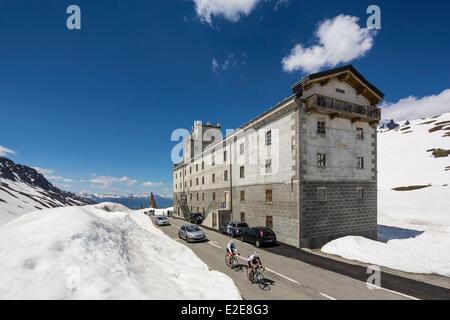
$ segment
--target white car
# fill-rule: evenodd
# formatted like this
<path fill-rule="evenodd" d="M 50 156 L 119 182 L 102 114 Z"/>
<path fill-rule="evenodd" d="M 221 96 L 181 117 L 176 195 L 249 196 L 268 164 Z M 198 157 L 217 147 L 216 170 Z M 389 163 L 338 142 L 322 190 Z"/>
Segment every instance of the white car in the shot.
<path fill-rule="evenodd" d="M 155 221 L 158 226 L 166 226 L 170 225 L 170 222 L 168 218 L 164 216 L 159 216 L 155 218 Z"/>

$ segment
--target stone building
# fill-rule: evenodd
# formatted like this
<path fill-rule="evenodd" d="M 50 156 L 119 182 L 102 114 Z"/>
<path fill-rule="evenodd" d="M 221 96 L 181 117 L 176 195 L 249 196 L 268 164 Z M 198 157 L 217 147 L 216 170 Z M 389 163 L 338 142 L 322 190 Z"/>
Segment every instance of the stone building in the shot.
<path fill-rule="evenodd" d="M 381 111 L 377 106 L 384 98 L 383 93 L 364 78 L 352 65 L 312 74 L 292 86 L 291 96 L 224 137 L 219 124 L 195 122 L 191 134 L 185 141 L 182 162 L 173 167 L 174 214 L 187 219 L 191 213 L 201 213 L 204 217 L 204 225 L 215 229 L 230 220 L 247 222 L 251 226 L 267 226 L 274 230 L 279 241 L 298 247 L 318 248 L 327 242 L 342 236 L 358 235 L 374 239 L 377 234 L 377 126 L 380 120 Z"/>

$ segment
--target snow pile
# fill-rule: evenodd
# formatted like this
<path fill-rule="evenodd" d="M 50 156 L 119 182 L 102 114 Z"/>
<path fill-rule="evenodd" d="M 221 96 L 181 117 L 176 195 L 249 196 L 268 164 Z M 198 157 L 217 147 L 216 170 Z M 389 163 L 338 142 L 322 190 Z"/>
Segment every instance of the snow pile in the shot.
<path fill-rule="evenodd" d="M 379 242 L 357 237 L 348 237 L 336 240 L 324 246 L 321 251 L 349 259 L 415 273 L 436 274 L 450 277 L 450 157 L 435 158 L 430 150 L 437 149 L 450 150 L 450 112 L 438 117 L 405 122 L 397 130 L 384 130 L 378 134 L 378 151 L 379 187 L 378 202 Z M 406 187 L 423 186 L 423 189 L 407 191 L 394 191 L 393 188 Z"/>
<path fill-rule="evenodd" d="M 153 211 L 154 215 L 157 216 L 169 216 L 169 213 L 173 213 L 174 209 L 174 207 L 171 207 L 167 208 L 161 208 L 157 209 L 151 208 L 142 209 L 138 210 L 140 212 L 144 214 L 148 214 L 151 211 Z"/>
<path fill-rule="evenodd" d="M 148 217 L 117 204 L 107 203 L 93 206 L 58 208 L 32 212 L 0 227 L 0 299 L 240 299 L 239 291 L 229 277 L 216 271 L 210 271 L 206 265 L 198 259 L 191 250 L 171 239 L 155 228 Z"/>

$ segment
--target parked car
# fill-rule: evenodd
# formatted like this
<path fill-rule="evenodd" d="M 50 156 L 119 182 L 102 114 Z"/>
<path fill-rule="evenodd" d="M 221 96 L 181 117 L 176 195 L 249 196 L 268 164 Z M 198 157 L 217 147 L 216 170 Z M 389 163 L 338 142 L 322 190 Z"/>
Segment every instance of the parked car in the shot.
<path fill-rule="evenodd" d="M 192 213 L 189 219 L 189 222 L 194 224 L 198 224 L 198 225 L 202 223 L 203 221 L 203 216 L 199 213 Z"/>
<path fill-rule="evenodd" d="M 221 226 L 220 229 L 222 232 L 227 234 L 233 237 L 240 236 L 242 235 L 245 230 L 249 228 L 248 224 L 244 222 L 232 221 Z"/>
<path fill-rule="evenodd" d="M 264 245 L 275 245 L 277 240 L 276 241 L 276 236 L 274 232 L 270 228 L 262 227 L 255 227 L 257 228 L 252 228 L 246 229 L 241 237 L 241 241 L 254 244 L 258 247 L 260 247 Z"/>
<path fill-rule="evenodd" d="M 178 232 L 179 239 L 183 239 L 187 242 L 200 242 L 205 241 L 207 240 L 205 232 L 196 225 L 192 224 L 188 224 L 181 226 Z"/>
<path fill-rule="evenodd" d="M 166 226 L 170 225 L 170 222 L 168 218 L 164 216 L 157 216 L 155 219 L 156 224 L 159 226 Z"/>

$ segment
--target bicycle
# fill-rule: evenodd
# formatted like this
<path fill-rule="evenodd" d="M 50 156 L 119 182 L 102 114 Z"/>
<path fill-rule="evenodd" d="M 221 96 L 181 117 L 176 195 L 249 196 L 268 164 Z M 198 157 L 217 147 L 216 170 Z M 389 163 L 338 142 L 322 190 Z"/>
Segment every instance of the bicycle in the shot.
<path fill-rule="evenodd" d="M 239 263 L 235 255 L 226 254 L 225 258 L 225 262 L 228 268 L 235 269 L 239 264 Z"/>
<path fill-rule="evenodd" d="M 260 289 L 266 290 L 269 286 L 266 282 L 264 277 L 262 273 L 263 272 L 265 271 L 265 268 L 261 266 L 257 266 L 255 273 L 252 268 L 246 269 L 249 270 L 247 275 L 249 280 L 252 284 L 259 284 L 257 285 L 261 288 Z"/>

